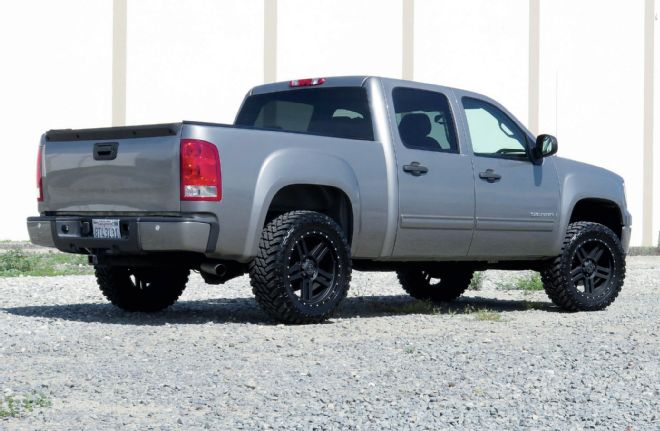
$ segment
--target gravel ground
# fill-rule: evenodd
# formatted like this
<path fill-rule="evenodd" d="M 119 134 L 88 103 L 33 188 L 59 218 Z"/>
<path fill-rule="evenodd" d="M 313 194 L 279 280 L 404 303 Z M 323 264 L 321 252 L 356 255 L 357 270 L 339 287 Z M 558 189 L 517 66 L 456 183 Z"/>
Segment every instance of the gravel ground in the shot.
<path fill-rule="evenodd" d="M 0 418 L 0 429 L 408 429 L 590 429 L 637 430 L 660 429 L 660 351 L 658 310 L 660 303 L 660 257 L 632 257 L 628 259 L 628 277 L 620 298 L 606 311 L 574 314 L 559 312 L 541 292 L 502 291 L 495 288 L 497 280 L 512 275 L 497 271 L 487 271 L 484 290 L 470 292 L 451 307 L 424 314 L 425 307 L 404 296 L 392 274 L 355 273 L 351 293 L 337 317 L 322 325 L 286 327 L 269 322 L 253 300 L 246 277 L 230 281 L 226 286 L 206 286 L 196 274 L 180 301 L 172 308 L 154 315 L 127 314 L 105 303 L 91 276 L 0 278 L 0 396 L 7 400 L 40 394 L 48 401 L 32 409 L 24 409 L 15 417 Z M 483 307 L 495 313 L 474 312 Z"/>

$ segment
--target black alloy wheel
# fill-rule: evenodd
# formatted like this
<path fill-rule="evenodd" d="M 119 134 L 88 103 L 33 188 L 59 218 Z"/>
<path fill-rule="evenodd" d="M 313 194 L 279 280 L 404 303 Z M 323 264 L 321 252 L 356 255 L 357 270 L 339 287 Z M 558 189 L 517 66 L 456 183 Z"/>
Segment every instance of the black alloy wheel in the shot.
<path fill-rule="evenodd" d="M 307 231 L 300 234 L 297 239 L 290 247 L 288 261 L 288 275 L 290 291 L 302 302 L 309 305 L 321 303 L 326 299 L 331 292 L 340 270 L 338 253 L 334 245 L 325 234 L 315 231 Z"/>
<path fill-rule="evenodd" d="M 601 224 L 583 221 L 571 223 L 567 228 L 560 255 L 549 261 L 541 273 L 544 288 L 550 299 L 561 308 L 568 311 L 589 311 L 602 310 L 611 304 L 618 295 L 623 285 L 626 269 L 624 252 L 620 240 L 612 230 Z"/>
<path fill-rule="evenodd" d="M 404 290 L 411 296 L 420 300 L 430 300 L 436 302 L 449 302 L 454 300 L 463 294 L 468 287 L 472 279 L 474 272 L 473 268 L 459 266 L 440 268 L 434 268 L 432 265 L 430 268 L 420 267 L 413 267 L 403 268 L 397 271 L 397 275 L 400 283 Z"/>
<path fill-rule="evenodd" d="M 98 286 L 105 297 L 114 305 L 126 311 L 152 312 L 161 310 L 175 303 L 184 290 L 188 280 L 189 272 L 188 268 L 141 268 L 105 266 L 97 265 L 95 270 Z"/>
<path fill-rule="evenodd" d="M 309 211 L 292 211 L 279 216 L 266 225 L 262 233 L 257 254 L 250 265 L 250 279 L 257 302 L 269 315 L 280 322 L 293 324 L 316 323 L 322 322 L 330 317 L 347 294 L 351 276 L 351 266 L 350 247 L 343 230 L 332 218 L 320 213 Z"/>
<path fill-rule="evenodd" d="M 584 295 L 593 295 L 597 296 L 605 294 L 610 286 L 613 273 L 614 263 L 612 252 L 606 244 L 599 240 L 592 239 L 585 241 L 578 246 L 575 250 L 571 264 L 571 281 L 577 291 Z"/>

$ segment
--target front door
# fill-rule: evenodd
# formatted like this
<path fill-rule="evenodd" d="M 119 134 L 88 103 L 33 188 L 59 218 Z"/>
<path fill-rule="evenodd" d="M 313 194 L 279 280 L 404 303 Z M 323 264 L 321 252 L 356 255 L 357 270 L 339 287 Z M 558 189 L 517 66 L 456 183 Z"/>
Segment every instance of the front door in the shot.
<path fill-rule="evenodd" d="M 476 201 L 476 221 L 474 237 L 468 254 L 476 258 L 509 257 L 528 257 L 547 256 L 556 238 L 558 225 L 559 185 L 552 158 L 547 158 L 539 165 L 532 163 L 528 156 L 529 140 L 520 127 L 503 111 L 494 105 L 479 99 L 463 98 L 462 102 L 465 112 L 473 154 Z"/>
<path fill-rule="evenodd" d="M 472 235 L 474 223 L 474 183 L 471 156 L 460 153 L 455 124 L 447 97 L 439 92 L 400 87 L 392 89 L 392 97 L 398 131 L 393 137 L 397 160 L 399 192 L 399 222 L 393 255 L 422 260 L 446 256 L 451 257 L 466 256 Z"/>

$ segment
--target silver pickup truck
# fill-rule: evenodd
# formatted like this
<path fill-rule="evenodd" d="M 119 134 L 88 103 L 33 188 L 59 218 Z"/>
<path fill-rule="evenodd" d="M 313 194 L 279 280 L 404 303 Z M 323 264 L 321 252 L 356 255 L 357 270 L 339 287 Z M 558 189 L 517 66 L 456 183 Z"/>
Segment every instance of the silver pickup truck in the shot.
<path fill-rule="evenodd" d="M 534 136 L 500 104 L 482 95 L 454 88 L 376 77 L 338 77 L 297 80 L 254 87 L 247 95 L 232 126 L 188 121 L 172 124 L 76 130 L 50 130 L 43 135 L 38 152 L 38 217 L 28 217 L 27 224 L 32 243 L 90 256 L 102 292 L 115 306 L 134 311 L 156 311 L 175 303 L 185 287 L 191 269 L 199 272 L 207 283 L 218 284 L 248 272 L 257 301 L 270 316 L 285 323 L 311 323 L 326 320 L 346 295 L 353 270 L 396 271 L 403 288 L 415 298 L 436 301 L 452 301 L 466 290 L 475 271 L 490 268 L 540 270 L 547 294 L 556 305 L 569 311 L 604 309 L 615 299 L 622 287 L 631 226 L 622 177 L 606 170 L 555 156 L 558 141 L 551 135 Z"/>

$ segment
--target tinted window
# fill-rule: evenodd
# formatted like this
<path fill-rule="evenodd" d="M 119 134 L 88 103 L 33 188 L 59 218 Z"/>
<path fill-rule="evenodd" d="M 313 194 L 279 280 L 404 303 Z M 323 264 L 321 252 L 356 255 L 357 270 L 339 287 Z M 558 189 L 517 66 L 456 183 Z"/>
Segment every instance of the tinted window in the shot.
<path fill-rule="evenodd" d="M 236 120 L 236 125 L 259 128 L 308 133 L 343 138 L 373 140 L 373 131 L 366 89 L 358 87 L 334 87 L 332 88 L 308 88 L 254 95 L 247 98 Z"/>
<path fill-rule="evenodd" d="M 466 115 L 473 151 L 477 155 L 481 155 L 523 159 L 527 159 L 526 150 L 526 139 L 525 135 L 515 122 L 502 111 L 489 103 L 477 99 L 463 98 L 463 104 Z"/>
<path fill-rule="evenodd" d="M 442 93 L 406 88 L 395 88 L 392 93 L 397 124 L 401 140 L 405 146 L 409 148 L 433 151 L 458 152 L 458 148 L 454 124 L 447 98 Z"/>

